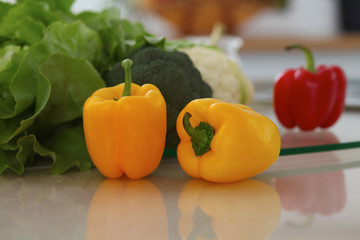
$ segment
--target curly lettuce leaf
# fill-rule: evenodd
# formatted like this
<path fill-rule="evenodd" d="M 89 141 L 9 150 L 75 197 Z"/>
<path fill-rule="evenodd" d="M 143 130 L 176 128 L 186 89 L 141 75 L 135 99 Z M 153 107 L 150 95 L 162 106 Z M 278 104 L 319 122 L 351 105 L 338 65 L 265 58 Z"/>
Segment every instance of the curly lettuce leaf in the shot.
<path fill-rule="evenodd" d="M 72 166 L 76 166 L 81 170 L 89 169 L 92 165 L 91 160 L 87 152 L 81 121 L 73 121 L 76 120 L 81 120 L 83 104 L 90 95 L 97 89 L 105 86 L 104 81 L 100 78 L 99 74 L 90 62 L 84 59 L 71 57 L 65 54 L 59 53 L 51 56 L 43 63 L 40 65 L 39 70 L 43 80 L 48 84 L 49 89 L 44 88 L 45 91 L 50 90 L 49 96 L 43 109 L 36 118 L 32 116 L 25 120 L 21 121 L 22 124 L 31 124 L 27 127 L 27 131 L 33 133 L 30 135 L 18 137 L 16 146 L 7 144 L 0 145 L 0 173 L 9 168 L 18 173 L 24 173 L 24 165 L 34 162 L 34 156 L 50 157 L 53 161 L 51 172 L 57 174 L 62 173 Z M 13 118 L 8 123 L 8 128 L 17 121 Z M 0 120 L 0 129 L 6 131 L 5 126 L 2 126 Z M 63 123 L 69 123 L 69 127 L 63 128 Z M 29 111 L 27 114 L 32 115 Z M 40 142 L 44 144 L 44 148 Z"/>
<path fill-rule="evenodd" d="M 53 126 L 68 122 L 76 119 L 82 117 L 82 110 L 86 99 L 97 89 L 105 87 L 105 85 L 99 74 L 89 61 L 79 58 L 73 58 L 64 54 L 60 53 L 50 56 L 45 62 L 41 64 L 39 69 L 41 74 L 50 81 L 51 87 L 51 93 L 46 106 L 40 114 L 38 120 L 41 121 L 41 126 Z"/>
<path fill-rule="evenodd" d="M 0 174 L 4 172 L 8 168 L 12 169 L 15 173 L 22 174 L 24 171 L 24 165 L 29 162 L 33 161 L 34 155 L 38 154 L 42 156 L 55 156 L 53 152 L 43 147 L 36 139 L 35 135 L 30 135 L 26 136 L 22 136 L 18 138 L 16 142 L 16 147 L 15 145 L 17 151 L 14 151 L 15 149 L 10 150 L 3 146 L 0 149 Z"/>
<path fill-rule="evenodd" d="M 43 2 L 24 1 L 13 6 L 0 21 L 0 36 L 4 38 L 15 40 L 25 44 L 32 44 L 36 42 L 41 40 L 43 36 L 45 31 L 45 27 L 54 22 L 61 19 L 49 10 L 49 5 Z"/>
<path fill-rule="evenodd" d="M 90 169 L 93 165 L 90 157 L 87 150 L 84 134 L 82 126 L 75 126 L 77 127 L 68 128 L 64 130 L 59 132 L 53 137 L 48 140 L 45 144 L 45 146 L 55 152 L 56 154 L 54 158 L 52 158 L 53 162 L 51 167 L 50 172 L 54 174 L 62 174 L 70 168 L 75 166 L 81 171 L 85 171 Z"/>
<path fill-rule="evenodd" d="M 0 21 L 2 21 L 2 20 L 7 14 L 13 6 L 12 4 L 3 2 L 0 2 Z"/>
<path fill-rule="evenodd" d="M 75 16 L 75 19 L 81 20 L 83 22 L 92 29 L 98 32 L 104 45 L 104 51 L 107 57 L 107 67 L 129 56 L 134 50 L 147 44 L 154 45 L 161 47 L 163 46 L 165 41 L 163 37 L 153 36 L 145 30 L 143 25 L 137 22 L 133 23 L 125 19 L 120 19 L 120 13 L 117 9 L 111 8 L 113 9 L 106 9 L 99 13 L 95 12 L 83 12 Z"/>
<path fill-rule="evenodd" d="M 42 99 L 47 95 L 41 90 L 39 90 L 39 86 L 42 90 L 46 84 L 39 75 L 39 65 L 47 59 L 51 55 L 57 53 L 65 53 L 71 56 L 87 59 L 95 65 L 101 65 L 102 55 L 102 43 L 96 32 L 90 29 L 81 22 L 77 21 L 71 24 L 65 24 L 60 22 L 56 22 L 50 25 L 42 41 L 31 46 L 13 77 L 10 83 L 8 95 L 14 97 L 15 103 L 11 106 L 12 112 L 0 113 L 0 118 L 6 119 L 14 117 L 33 105 L 36 101 L 35 113 L 41 111 L 44 106 Z"/>
<path fill-rule="evenodd" d="M 20 174 L 24 172 L 24 166 L 16 157 L 16 152 L 12 150 L 8 150 L 0 148 L 0 174 L 2 174 L 7 168 L 11 169 L 15 172 L 19 174 Z"/>
<path fill-rule="evenodd" d="M 27 117 L 33 115 L 28 113 L 21 114 L 24 116 L 14 116 L 15 119 L 7 117 L 13 115 L 14 107 L 16 103 L 14 97 L 11 93 L 10 89 L 11 81 L 13 77 L 16 73 L 24 57 L 28 50 L 21 50 L 23 51 L 16 52 L 12 54 L 11 62 L 9 62 L 4 70 L 0 72 L 0 100 L 1 98 L 0 105 L 0 132 L 3 134 L 0 134 L 0 144 L 8 142 L 14 135 L 16 130 L 18 127 L 18 122 Z"/>
<path fill-rule="evenodd" d="M 27 2 L 36 2 L 34 1 L 40 2 L 47 3 L 52 11 L 60 11 L 71 14 L 71 7 L 74 1 L 75 0 L 17 0 L 18 3 Z"/>
<path fill-rule="evenodd" d="M 0 175 L 8 168 L 19 174 L 25 173 L 25 165 L 28 165 L 34 162 L 36 157 L 40 156 L 49 158 L 52 162 L 50 172 L 54 174 L 61 174 L 75 165 L 79 170 L 84 171 L 89 170 L 92 166 L 91 159 L 87 151 L 82 126 L 76 126 L 60 132 L 49 139 L 45 145 L 40 144 L 34 134 L 23 136 L 17 139 L 16 144 L 17 151 L 1 148 L 0 149 Z"/>
<path fill-rule="evenodd" d="M 5 69 L 9 67 L 10 67 L 12 57 L 15 52 L 20 52 L 22 48 L 20 47 L 22 46 L 9 44 L 2 47 L 0 47 L 0 72 Z"/>

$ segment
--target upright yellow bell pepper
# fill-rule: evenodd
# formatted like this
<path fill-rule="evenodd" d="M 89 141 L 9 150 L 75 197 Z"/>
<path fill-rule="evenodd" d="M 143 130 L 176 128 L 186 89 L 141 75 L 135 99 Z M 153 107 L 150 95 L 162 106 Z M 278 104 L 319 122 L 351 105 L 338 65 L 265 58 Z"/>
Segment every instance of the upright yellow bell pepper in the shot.
<path fill-rule="evenodd" d="M 120 178 L 124 173 L 131 179 L 139 179 L 148 175 L 154 171 L 158 166 L 161 160 L 165 145 L 166 129 L 166 106 L 165 101 L 161 93 L 157 87 L 151 84 L 147 84 L 140 86 L 131 82 L 130 68 L 132 64 L 131 59 L 127 59 L 122 62 L 125 73 L 125 82 L 116 86 L 100 89 L 96 91 L 86 100 L 83 110 L 83 121 L 86 143 L 90 156 L 94 164 L 103 175 L 109 178 Z"/>
<path fill-rule="evenodd" d="M 191 101 L 180 113 L 177 119 L 177 130 L 181 141 L 177 149 L 177 154 L 180 165 L 187 174 L 195 178 L 202 178 L 214 182 L 231 182 L 236 181 L 254 176 L 269 168 L 277 159 L 279 155 L 281 142 L 279 132 L 277 127 L 271 120 L 248 107 L 240 104 L 230 104 L 219 100 L 207 98 L 208 99 L 199 99 Z"/>

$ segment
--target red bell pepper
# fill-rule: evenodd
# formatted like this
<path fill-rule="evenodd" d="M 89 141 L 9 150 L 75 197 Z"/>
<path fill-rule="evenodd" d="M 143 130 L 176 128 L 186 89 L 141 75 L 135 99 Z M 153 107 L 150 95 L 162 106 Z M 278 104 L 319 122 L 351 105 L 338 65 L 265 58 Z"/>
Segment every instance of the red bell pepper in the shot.
<path fill-rule="evenodd" d="M 275 79 L 275 83 L 273 91 L 274 105 L 275 112 L 281 124 L 288 128 L 293 128 L 297 126 L 303 130 L 312 130 L 317 127 L 326 128 L 332 126 L 338 119 L 342 113 L 344 108 L 346 84 L 347 84 L 345 75 L 341 68 L 337 66 L 330 66 L 320 65 L 315 68 L 314 60 L 310 50 L 299 45 L 286 46 L 286 50 L 297 48 L 302 50 L 306 58 L 306 66 L 295 69 L 289 69 L 279 74 Z"/>

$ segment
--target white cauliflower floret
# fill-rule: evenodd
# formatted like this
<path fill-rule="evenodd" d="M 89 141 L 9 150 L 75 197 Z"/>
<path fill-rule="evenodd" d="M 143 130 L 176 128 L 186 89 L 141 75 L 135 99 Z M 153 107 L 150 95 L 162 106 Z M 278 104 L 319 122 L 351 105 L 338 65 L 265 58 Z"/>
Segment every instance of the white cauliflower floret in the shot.
<path fill-rule="evenodd" d="M 179 50 L 186 53 L 190 58 L 195 66 L 199 71 L 204 81 L 210 85 L 213 91 L 213 97 L 230 103 L 241 103 L 245 104 L 248 103 L 252 96 L 253 90 L 251 82 L 243 75 L 239 66 L 227 57 L 227 55 L 220 50 L 197 46 Z"/>

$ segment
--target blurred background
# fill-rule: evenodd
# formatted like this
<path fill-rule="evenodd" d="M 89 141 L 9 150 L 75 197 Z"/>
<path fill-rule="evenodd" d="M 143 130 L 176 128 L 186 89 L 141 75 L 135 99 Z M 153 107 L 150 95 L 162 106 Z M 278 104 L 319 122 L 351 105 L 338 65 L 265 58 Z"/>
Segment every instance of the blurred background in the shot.
<path fill-rule="evenodd" d="M 77 12 L 87 10 L 98 11 L 104 8 L 115 6 L 120 9 L 122 17 L 141 22 L 149 32 L 169 38 L 180 38 L 191 35 L 200 36 L 209 35 L 215 22 L 222 22 L 226 27 L 226 35 L 239 36 L 242 40 L 242 44 L 239 50 L 239 56 L 246 75 L 256 83 L 268 82 L 273 80 L 276 74 L 288 68 L 295 68 L 304 64 L 303 55 L 299 52 L 284 52 L 284 47 L 289 44 L 300 43 L 313 50 L 317 64 L 336 64 L 342 67 L 351 81 L 360 81 L 360 1 L 356 0 L 225 0 L 116 0 L 98 1 L 76 0 L 73 6 L 73 11 Z"/>
<path fill-rule="evenodd" d="M 239 37 L 242 43 L 239 49 L 228 49 L 238 53 L 239 61 L 242 65 L 244 73 L 255 83 L 272 82 L 276 74 L 288 68 L 295 68 L 304 64 L 304 58 L 301 51 L 285 52 L 284 47 L 289 44 L 300 43 L 314 51 L 316 64 L 335 64 L 342 67 L 350 81 L 360 82 L 360 0 L 354 0 L 220 0 L 86 0 L 75 0 L 72 9 L 75 13 L 83 11 L 100 11 L 105 8 L 114 7 L 118 8 L 123 18 L 141 22 L 149 32 L 172 39 L 188 36 L 200 36 L 209 35 L 215 23 L 220 22 L 226 26 L 226 35 Z"/>

